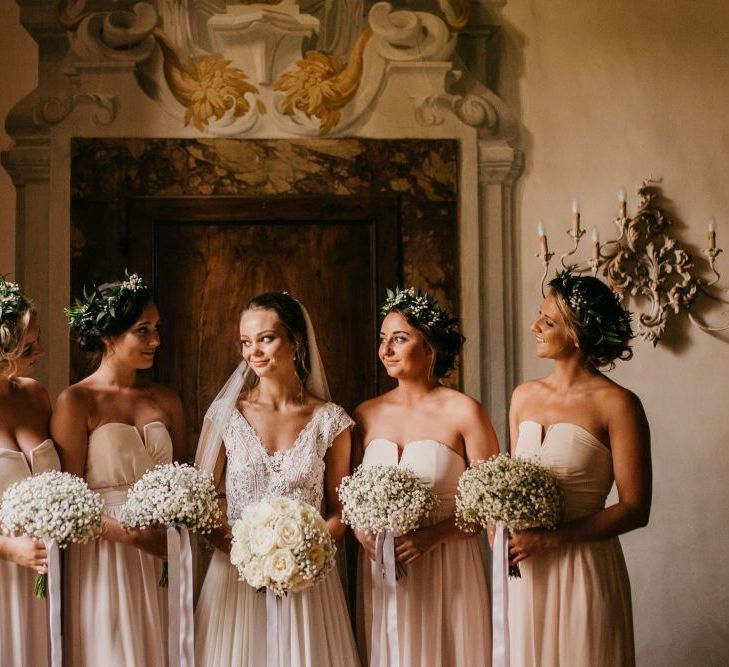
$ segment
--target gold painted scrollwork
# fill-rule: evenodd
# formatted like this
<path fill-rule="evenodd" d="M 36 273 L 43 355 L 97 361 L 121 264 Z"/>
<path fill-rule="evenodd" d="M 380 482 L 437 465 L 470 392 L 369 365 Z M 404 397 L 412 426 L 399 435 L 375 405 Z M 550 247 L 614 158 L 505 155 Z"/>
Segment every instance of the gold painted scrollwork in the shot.
<path fill-rule="evenodd" d="M 366 28 L 360 36 L 352 49 L 348 63 L 345 67 L 339 58 L 316 51 L 307 52 L 304 58 L 296 63 L 297 70 L 284 72 L 274 84 L 273 89 L 285 93 L 281 112 L 292 117 L 298 109 L 309 118 L 316 117 L 320 122 L 320 134 L 328 134 L 339 122 L 342 110 L 354 97 L 359 87 L 363 73 L 363 56 L 364 50 L 373 33 L 370 28 Z"/>
<path fill-rule="evenodd" d="M 219 120 L 230 110 L 237 117 L 247 114 L 252 106 L 246 96 L 249 93 L 257 96 L 259 91 L 256 86 L 248 82 L 246 74 L 238 68 L 230 66 L 230 61 L 214 55 L 191 57 L 183 64 L 179 59 L 175 46 L 167 35 L 158 28 L 152 32 L 162 51 L 164 75 L 171 92 L 174 96 L 186 109 L 184 121 L 186 125 L 193 124 L 198 130 L 203 131 L 211 116 Z M 265 113 L 266 109 L 262 101 L 257 97 L 256 103 L 259 113 Z"/>

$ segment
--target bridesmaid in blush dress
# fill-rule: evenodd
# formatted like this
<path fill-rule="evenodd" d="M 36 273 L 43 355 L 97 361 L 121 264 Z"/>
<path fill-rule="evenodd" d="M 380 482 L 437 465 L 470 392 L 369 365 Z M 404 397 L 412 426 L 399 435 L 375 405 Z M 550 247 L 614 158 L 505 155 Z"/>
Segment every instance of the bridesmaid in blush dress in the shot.
<path fill-rule="evenodd" d="M 105 506 L 101 539 L 85 545 L 70 545 L 66 554 L 64 590 L 64 661 L 75 667 L 155 667 L 167 665 L 167 627 L 166 590 L 158 586 L 166 550 L 166 535 L 163 529 L 132 530 L 123 528 L 117 519 L 129 487 L 155 464 L 185 459 L 183 412 L 180 398 L 169 389 L 148 381 L 138 372 L 153 365 L 155 353 L 160 344 L 158 311 L 145 284 L 134 274 L 121 282 L 100 286 L 93 301 L 85 301 L 69 311 L 69 317 L 82 349 L 101 352 L 100 366 L 91 375 L 65 390 L 59 397 L 52 421 L 52 432 L 58 445 L 64 470 L 84 477 L 91 488 L 102 494 Z"/>
<path fill-rule="evenodd" d="M 359 649 L 367 664 L 430 667 L 481 667 L 491 664 L 490 606 L 484 554 L 478 536 L 461 532 L 454 524 L 455 495 L 458 479 L 471 461 L 485 459 L 499 452 L 497 440 L 488 416 L 475 400 L 442 385 L 440 381 L 452 370 L 464 340 L 456 324 L 428 295 L 418 295 L 412 288 L 392 295 L 384 305 L 378 354 L 388 373 L 399 382 L 395 389 L 360 405 L 355 411 L 357 458 L 365 466 L 381 464 L 407 466 L 441 499 L 438 511 L 419 529 L 395 539 L 395 555 L 406 571 L 396 583 L 398 656 L 388 654 L 386 614 L 393 601 L 385 598 L 380 627 L 373 627 L 373 586 L 381 585 L 382 577 L 374 565 L 374 536 L 356 532 L 362 547 L 359 560 L 357 624 Z M 372 657 L 373 636 L 379 636 L 380 654 Z"/>
<path fill-rule="evenodd" d="M 550 290 L 531 329 L 535 336 L 537 357 L 554 360 L 554 371 L 546 377 L 519 385 L 513 394 L 510 415 L 513 456 L 537 457 L 557 478 L 564 495 L 563 521 L 556 531 L 530 530 L 514 534 L 510 540 L 510 562 L 519 563 L 522 578 L 509 580 L 509 627 L 512 664 L 528 667 L 627 667 L 635 664 L 630 586 L 618 535 L 647 524 L 651 499 L 650 431 L 640 401 L 634 394 L 607 378 L 599 369 L 613 367 L 616 359 L 630 359 L 630 315 L 622 309 L 607 286 L 596 278 L 576 276 L 568 270 L 560 273 L 550 284 Z M 614 481 L 619 500 L 607 508 L 604 503 Z"/>
<path fill-rule="evenodd" d="M 60 469 L 60 462 L 49 435 L 50 401 L 44 386 L 30 378 L 36 361 L 43 352 L 39 338 L 39 329 L 35 307 L 20 292 L 16 284 L 0 279 L 0 297 L 3 303 L 0 312 L 0 497 L 9 486 L 33 474 Z M 33 585 L 36 572 L 47 572 L 45 546 L 27 537 L 0 537 L 0 665 L 7 667 L 44 666 L 50 663 L 47 601 L 33 596 Z"/>

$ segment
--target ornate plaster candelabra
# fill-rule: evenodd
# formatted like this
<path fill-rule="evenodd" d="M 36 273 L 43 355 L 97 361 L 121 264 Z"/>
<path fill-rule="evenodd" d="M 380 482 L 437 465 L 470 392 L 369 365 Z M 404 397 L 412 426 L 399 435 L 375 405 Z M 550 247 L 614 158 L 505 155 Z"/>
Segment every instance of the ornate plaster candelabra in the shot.
<path fill-rule="evenodd" d="M 713 276 L 709 281 L 696 276 L 692 255 L 670 234 L 671 220 L 659 205 L 659 181 L 648 180 L 643 182 L 637 190 L 639 200 L 635 215 L 629 216 L 627 210 L 627 198 L 624 188 L 619 192 L 619 212 L 613 223 L 617 226 L 617 237 L 601 245 L 597 228 L 593 228 L 590 235 L 591 257 L 584 262 L 570 261 L 576 255 L 582 238 L 586 232 L 582 229 L 578 202 L 573 203 L 571 224 L 566 233 L 570 237 L 572 248 L 559 258 L 563 267 L 574 266 L 578 272 L 590 272 L 595 277 L 600 270 L 611 288 L 622 298 L 630 297 L 647 300 L 648 306 L 640 311 L 638 331 L 642 338 L 656 344 L 664 332 L 669 312 L 676 314 L 685 309 L 692 324 L 705 331 L 717 332 L 729 329 L 729 312 L 722 313 L 728 320 L 717 325 L 709 325 L 700 321 L 690 310 L 699 293 L 719 303 L 729 304 L 727 297 L 729 290 L 718 285 L 720 275 L 715 265 L 717 256 L 723 251 L 716 246 L 716 230 L 712 219 L 707 234 L 707 246 L 702 252 L 706 257 Z M 537 257 L 541 259 L 544 269 L 542 277 L 542 293 L 553 254 L 549 250 L 543 222 L 538 225 L 539 249 Z"/>

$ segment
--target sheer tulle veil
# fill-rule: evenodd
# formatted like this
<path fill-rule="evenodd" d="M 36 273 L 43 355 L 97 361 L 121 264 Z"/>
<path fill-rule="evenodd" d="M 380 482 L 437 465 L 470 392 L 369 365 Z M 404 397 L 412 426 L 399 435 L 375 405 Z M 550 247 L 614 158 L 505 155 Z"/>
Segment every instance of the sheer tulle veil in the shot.
<path fill-rule="evenodd" d="M 245 361 L 241 361 L 220 391 L 208 409 L 204 418 L 195 458 L 196 466 L 204 472 L 213 474 L 218 459 L 224 433 L 241 391 L 252 378 L 252 372 Z M 305 307 L 299 302 L 305 319 L 307 332 L 310 374 L 306 383 L 306 390 L 323 400 L 327 401 L 331 399 L 325 372 L 311 319 Z"/>

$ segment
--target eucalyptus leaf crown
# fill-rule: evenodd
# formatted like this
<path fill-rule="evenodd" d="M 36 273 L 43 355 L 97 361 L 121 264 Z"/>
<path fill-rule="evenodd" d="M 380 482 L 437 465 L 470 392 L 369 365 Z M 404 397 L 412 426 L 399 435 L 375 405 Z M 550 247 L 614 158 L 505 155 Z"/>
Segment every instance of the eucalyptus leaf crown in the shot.
<path fill-rule="evenodd" d="M 0 340 L 4 341 L 10 339 L 12 335 L 12 330 L 19 318 L 30 306 L 28 300 L 23 296 L 17 283 L 5 280 L 5 277 L 0 277 Z"/>
<path fill-rule="evenodd" d="M 560 293 L 589 337 L 592 345 L 611 344 L 620 344 L 634 337 L 631 326 L 632 315 L 619 304 L 620 296 L 608 288 L 602 292 L 590 290 L 580 275 L 574 272 L 575 266 L 569 266 L 561 271 L 550 281 L 549 286 Z"/>
<path fill-rule="evenodd" d="M 401 290 L 397 286 L 394 291 L 387 288 L 387 297 L 381 308 L 381 315 L 387 315 L 391 310 L 407 309 L 419 324 L 428 327 L 432 330 L 438 330 L 444 333 L 458 332 L 458 318 L 453 318 L 441 308 L 437 301 L 424 292 L 411 287 Z"/>
<path fill-rule="evenodd" d="M 77 298 L 71 307 L 64 309 L 71 330 L 79 332 L 93 331 L 98 328 L 104 319 L 109 317 L 116 318 L 120 306 L 127 296 L 142 291 L 148 291 L 148 287 L 142 278 L 136 273 L 128 274 L 125 269 L 125 280 L 92 288 L 89 293 L 84 286 L 82 299 Z"/>

